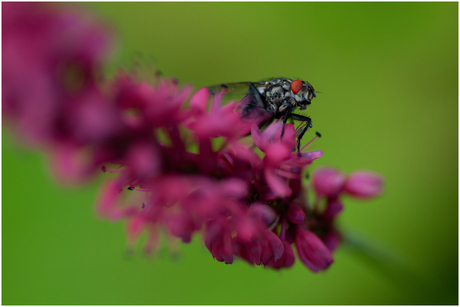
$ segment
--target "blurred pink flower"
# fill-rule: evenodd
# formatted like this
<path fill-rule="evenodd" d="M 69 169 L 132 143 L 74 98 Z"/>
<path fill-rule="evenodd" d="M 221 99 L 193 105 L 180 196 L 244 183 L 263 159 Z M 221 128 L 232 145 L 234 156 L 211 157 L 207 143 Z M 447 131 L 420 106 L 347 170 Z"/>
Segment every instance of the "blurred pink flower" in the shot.
<path fill-rule="evenodd" d="M 383 178 L 375 173 L 360 170 L 348 176 L 332 168 L 316 169 L 311 180 L 313 188 L 303 182 L 308 165 L 323 155 L 322 151 L 303 151 L 316 137 L 309 142 L 298 153 L 296 137 L 299 133 L 292 124 L 286 124 L 281 138 L 283 124 L 277 120 L 261 130 L 258 125 L 266 119 L 266 112 L 259 110 L 250 114 L 242 114 L 248 98 L 223 104 L 224 90 L 211 97 L 207 89 L 200 89 L 190 99 L 192 87 L 178 85 L 178 81 L 157 76 L 156 82 L 150 82 L 130 72 L 120 71 L 110 80 L 101 79 L 104 62 L 111 49 L 111 38 L 104 26 L 87 18 L 81 11 L 70 11 L 67 6 L 56 7 L 37 3 L 3 3 L 2 108 L 4 121 L 34 145 L 42 146 L 49 155 L 53 173 L 60 179 L 80 183 L 99 170 L 113 175 L 102 184 L 96 203 L 96 214 L 109 220 L 126 220 L 128 248 L 132 248 L 143 233 L 148 233 L 144 251 L 149 254 L 155 252 L 163 232 L 172 247 L 175 237 L 188 244 L 198 232 L 202 234 L 205 245 L 215 260 L 231 264 L 236 256 L 249 263 L 278 269 L 291 267 L 295 263 L 294 243 L 300 261 L 313 272 L 325 270 L 333 263 L 332 253 L 340 246 L 341 234 L 334 223 L 344 207 L 342 197 L 346 195 L 357 198 L 371 198 L 382 194 Z M 214 138 L 222 138 L 223 142 L 216 148 Z M 310 204 L 308 193 L 314 193 L 314 204 Z"/>
<path fill-rule="evenodd" d="M 35 144 L 76 137 L 72 134 L 84 133 L 85 125 L 98 124 L 99 131 L 95 131 L 91 137 L 97 136 L 101 128 L 106 133 L 110 133 L 115 124 L 108 113 L 97 122 L 85 117 L 88 113 L 85 108 L 99 109 L 104 108 L 106 102 L 97 85 L 99 71 L 109 51 L 110 38 L 105 28 L 88 18 L 82 18 L 82 14 L 38 3 L 2 3 L 2 64 L 2 108 L 4 119 L 18 129 L 19 135 L 25 135 L 28 141 Z M 77 119 L 83 121 L 83 125 L 67 120 L 74 118 L 74 112 L 82 112 L 82 116 Z"/>
<path fill-rule="evenodd" d="M 312 163 L 313 160 L 322 156 L 322 153 L 318 154 L 313 154 L 311 158 L 307 158 L 308 152 L 299 158 L 298 154 L 294 153 L 296 144 L 294 124 L 286 124 L 283 139 L 281 135 L 283 124 L 280 122 L 276 122 L 268 126 L 262 133 L 254 123 L 251 128 L 251 133 L 255 144 L 265 155 L 263 161 L 264 175 L 266 181 L 272 192 L 272 197 L 289 197 L 292 192 L 286 181 L 282 179 L 284 173 L 282 167 L 289 169 L 293 167 L 301 167 Z M 290 176 L 290 171 L 286 172 Z"/>
<path fill-rule="evenodd" d="M 246 135 L 249 131 L 251 123 L 241 121 L 240 117 L 236 110 L 239 105 L 235 102 L 231 102 L 225 105 L 222 105 L 222 97 L 225 93 L 225 91 L 218 92 L 212 96 L 212 103 L 209 113 L 207 110 L 209 95 L 209 90 L 206 88 L 202 88 L 193 96 L 190 102 L 190 117 L 183 123 L 185 127 L 195 132 L 196 136 L 200 139 L 209 138 L 216 138 L 222 136 L 228 138 L 230 142 L 238 138 Z"/>

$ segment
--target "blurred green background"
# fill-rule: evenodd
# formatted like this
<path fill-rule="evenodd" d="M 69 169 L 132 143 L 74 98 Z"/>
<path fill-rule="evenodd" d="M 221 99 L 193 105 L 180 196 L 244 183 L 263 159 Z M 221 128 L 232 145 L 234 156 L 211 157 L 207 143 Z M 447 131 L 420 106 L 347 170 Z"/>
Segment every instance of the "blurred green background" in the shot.
<path fill-rule="evenodd" d="M 96 218 L 93 207 L 98 183 L 78 188 L 62 188 L 50 177 L 43 154 L 19 147 L 5 130 L 2 135 L 2 284 L 3 304 L 367 304 L 458 304 L 458 3 L 87 3 L 81 4 L 114 27 L 118 37 L 118 48 L 110 62 L 108 70 L 131 62 L 140 55 L 166 75 L 178 78 L 182 84 L 191 83 L 197 88 L 217 83 L 258 80 L 277 76 L 300 77 L 309 81 L 319 93 L 309 109 L 315 128 L 324 135 L 314 143 L 314 149 L 322 149 L 325 155 L 312 166 L 331 165 L 349 172 L 358 169 L 370 169 L 382 173 L 386 179 L 385 192 L 381 198 L 366 203 L 346 199 L 346 208 L 340 219 L 340 225 L 371 245 L 387 263 L 384 269 L 374 266 L 348 248 L 342 248 L 335 255 L 335 263 L 324 273 L 312 274 L 298 260 L 293 268 L 279 272 L 249 265 L 241 261 L 229 266 L 213 260 L 197 235 L 190 245 L 181 245 L 178 259 L 170 256 L 167 247 L 163 246 L 158 257 L 146 258 L 139 249 L 131 258 L 125 255 L 126 240 L 123 223 L 112 223 Z"/>

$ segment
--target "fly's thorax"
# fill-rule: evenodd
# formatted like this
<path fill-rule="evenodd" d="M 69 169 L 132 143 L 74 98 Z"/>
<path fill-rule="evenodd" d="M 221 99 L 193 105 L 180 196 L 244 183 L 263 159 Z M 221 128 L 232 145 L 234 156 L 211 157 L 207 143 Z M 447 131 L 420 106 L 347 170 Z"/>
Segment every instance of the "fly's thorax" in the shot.
<path fill-rule="evenodd" d="M 267 107 L 271 110 L 275 112 L 279 112 L 279 107 L 289 99 L 290 99 L 290 95 L 289 92 L 284 89 L 281 85 L 277 84 L 269 84 L 266 88 L 264 94 L 267 105 Z"/>

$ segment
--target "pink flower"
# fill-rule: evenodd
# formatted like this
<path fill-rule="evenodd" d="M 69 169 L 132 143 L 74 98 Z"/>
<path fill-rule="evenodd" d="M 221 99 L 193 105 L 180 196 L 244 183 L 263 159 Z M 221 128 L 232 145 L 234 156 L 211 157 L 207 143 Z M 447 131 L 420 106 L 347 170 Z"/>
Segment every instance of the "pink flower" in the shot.
<path fill-rule="evenodd" d="M 313 185 L 318 196 L 324 196 L 330 198 L 337 198 L 339 194 L 345 192 L 356 198 L 370 198 L 378 196 L 382 193 L 383 184 L 383 180 L 382 176 L 374 172 L 368 171 L 357 171 L 347 176 L 338 170 L 331 168 L 322 168 L 316 170 L 313 176 Z"/>
<path fill-rule="evenodd" d="M 33 143 L 53 142 L 74 137 L 74 133 L 80 133 L 65 119 L 75 117 L 74 109 L 91 99 L 92 103 L 105 103 L 96 83 L 98 77 L 95 73 L 107 56 L 110 38 L 103 27 L 87 19 L 83 19 L 79 13 L 54 9 L 49 6 L 37 3 L 4 3 L 2 12 L 3 20 L 2 41 L 3 45 L 2 60 L 3 65 L 2 72 L 3 87 L 2 96 L 2 110 L 8 122 Z M 108 126 L 100 127 L 108 134 L 113 127 L 113 121 L 107 113 L 97 124 L 104 123 Z M 94 131 L 93 137 L 97 135 L 99 131 Z"/>
<path fill-rule="evenodd" d="M 272 192 L 272 197 L 288 197 L 293 193 L 288 184 L 280 177 L 284 177 L 281 169 L 282 165 L 290 169 L 293 167 L 301 167 L 310 164 L 315 159 L 323 155 L 314 153 L 311 158 L 307 158 L 308 153 L 300 157 L 296 154 L 292 154 L 295 149 L 296 144 L 294 124 L 285 124 L 285 133 L 281 140 L 282 124 L 280 121 L 272 124 L 262 132 L 259 129 L 255 124 L 252 125 L 251 130 L 255 145 L 266 155 L 263 160 L 264 168 L 264 173 L 265 179 Z M 287 176 L 290 176 L 289 171 Z"/>
<path fill-rule="evenodd" d="M 232 141 L 236 138 L 246 135 L 249 131 L 250 123 L 242 122 L 236 110 L 238 105 L 234 102 L 231 102 L 224 106 L 222 106 L 222 97 L 226 92 L 219 92 L 212 96 L 212 103 L 209 113 L 207 110 L 209 91 L 207 88 L 202 88 L 193 96 L 190 102 L 191 116 L 183 124 L 189 129 L 195 132 L 199 139 L 208 138 L 216 138 L 222 136 L 228 138 Z"/>
<path fill-rule="evenodd" d="M 104 27 L 78 13 L 55 9 L 48 5 L 33 3 L 3 3 L 3 71 L 3 113 L 5 121 L 34 144 L 46 148 L 54 172 L 62 183 L 66 179 L 77 185 L 100 169 L 113 177 L 102 184 L 96 204 L 96 211 L 99 216 L 114 221 L 125 220 L 129 249 L 147 231 L 145 250 L 149 255 L 154 252 L 163 233 L 172 247 L 178 239 L 187 244 L 199 233 L 203 234 L 204 243 L 216 261 L 232 264 L 236 256 L 249 263 L 278 269 L 291 267 L 295 263 L 294 244 L 301 262 L 312 271 L 326 270 L 333 261 L 332 252 L 339 247 L 342 237 L 335 221 L 344 208 L 342 196 L 347 195 L 357 198 L 369 198 L 381 195 L 383 188 L 383 177 L 372 172 L 358 171 L 348 176 L 332 168 L 322 168 L 314 172 L 312 180 L 313 189 L 304 184 L 306 168 L 323 154 L 321 150 L 302 152 L 317 136 L 297 152 L 297 133 L 293 124 L 285 124 L 282 138 L 283 123 L 277 120 L 261 130 L 258 125 L 267 119 L 268 112 L 259 108 L 249 114 L 243 114 L 244 107 L 251 102 L 246 98 L 223 105 L 222 100 L 227 91 L 219 92 L 210 99 L 208 88 L 201 89 L 194 94 L 186 108 L 192 90 L 191 86 L 179 86 L 177 80 L 160 77 L 153 83 L 129 72 L 120 71 L 112 80 L 103 80 L 101 70 L 110 49 L 110 38 Z M 224 137 L 224 141 L 217 147 L 214 138 Z M 313 205 L 307 193 L 316 193 Z"/>

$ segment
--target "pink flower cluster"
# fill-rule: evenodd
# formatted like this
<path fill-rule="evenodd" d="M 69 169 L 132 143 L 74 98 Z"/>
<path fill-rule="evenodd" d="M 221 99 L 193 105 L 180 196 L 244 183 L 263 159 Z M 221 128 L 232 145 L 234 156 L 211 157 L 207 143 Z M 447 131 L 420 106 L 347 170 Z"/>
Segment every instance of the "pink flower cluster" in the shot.
<path fill-rule="evenodd" d="M 101 75 L 110 40 L 100 26 L 80 15 L 37 4 L 3 3 L 3 117 L 8 125 L 33 144 L 47 148 L 52 158 L 54 172 L 61 178 L 78 182 L 93 175 L 99 170 L 111 174 L 102 187 L 97 202 L 97 214 L 111 220 L 126 220 L 129 243 L 133 245 L 143 232 L 149 233 L 144 251 L 151 253 L 157 249 L 160 234 L 164 232 L 170 241 L 179 238 L 185 243 L 190 242 L 196 233 L 201 233 L 205 244 L 215 260 L 231 264 L 236 256 L 249 263 L 277 269 L 291 267 L 295 261 L 294 245 L 302 263 L 314 272 L 327 269 L 333 261 L 332 253 L 342 241 L 334 221 L 343 208 L 341 197 L 372 198 L 382 193 L 383 180 L 378 174 L 362 171 L 348 176 L 332 168 L 316 169 L 309 183 L 305 178 L 307 167 L 323 155 L 322 151 L 295 152 L 297 131 L 293 124 L 286 124 L 284 134 L 281 138 L 282 123 L 276 121 L 261 131 L 258 118 L 242 120 L 240 110 L 245 101 L 222 104 L 225 91 L 211 96 L 206 88 L 198 90 L 189 100 L 192 90 L 189 86 L 180 88 L 176 81 L 157 77 L 155 84 L 121 70 L 112 80 L 104 80 Z"/>

